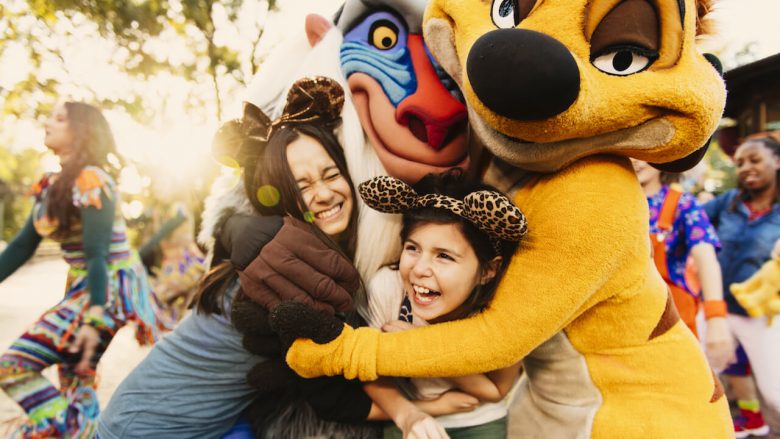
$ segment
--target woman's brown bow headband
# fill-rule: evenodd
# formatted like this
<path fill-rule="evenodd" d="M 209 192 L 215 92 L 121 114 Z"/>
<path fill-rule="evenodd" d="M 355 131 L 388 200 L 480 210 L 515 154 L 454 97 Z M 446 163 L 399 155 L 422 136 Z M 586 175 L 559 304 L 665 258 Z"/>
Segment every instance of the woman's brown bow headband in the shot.
<path fill-rule="evenodd" d="M 318 76 L 303 78 L 295 82 L 288 93 L 286 105 L 281 116 L 273 121 L 258 107 L 250 103 L 245 103 L 243 117 L 223 124 L 215 135 L 213 143 L 213 152 L 218 161 L 229 166 L 236 167 L 244 163 L 244 159 L 259 152 L 276 130 L 285 125 L 309 123 L 318 123 L 335 126 L 340 120 L 340 115 L 344 102 L 344 91 L 337 81 L 326 77 Z"/>

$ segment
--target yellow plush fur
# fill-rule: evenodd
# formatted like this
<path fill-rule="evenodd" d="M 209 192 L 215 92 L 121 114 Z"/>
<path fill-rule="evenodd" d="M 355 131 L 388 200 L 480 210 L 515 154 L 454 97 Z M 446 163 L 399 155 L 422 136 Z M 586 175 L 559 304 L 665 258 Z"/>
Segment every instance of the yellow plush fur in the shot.
<path fill-rule="evenodd" d="M 731 285 L 730 289 L 736 299 L 746 310 L 750 316 L 754 317 L 767 316 L 770 324 L 773 318 L 780 313 L 780 258 L 775 257 L 763 264 L 760 270 L 751 277 L 743 282 Z"/>
<path fill-rule="evenodd" d="M 657 60 L 646 70 L 627 76 L 608 75 L 596 69 L 591 61 L 590 40 L 594 28 L 621 0 L 539 0 L 517 27 L 542 33 L 562 43 L 575 60 L 580 76 L 579 95 L 567 109 L 543 120 L 515 120 L 495 113 L 482 102 L 469 81 L 466 61 L 476 40 L 497 28 L 491 18 L 491 0 L 432 0 L 423 25 L 427 44 L 437 60 L 460 85 L 467 100 L 472 130 L 493 154 L 520 169 L 545 172 L 531 175 L 518 190 L 514 199 L 529 221 L 529 233 L 516 252 L 488 310 L 471 318 L 408 331 L 382 334 L 370 328 L 347 329 L 334 341 L 323 346 L 299 339 L 288 352 L 288 363 L 302 376 L 342 375 L 368 380 L 381 376 L 456 376 L 496 369 L 524 359 L 527 376 L 517 397 L 524 417 L 518 421 L 524 437 L 673 438 L 711 438 L 734 437 L 726 400 L 695 338 L 676 315 L 666 288 L 650 257 L 647 204 L 626 156 L 659 163 L 683 158 L 702 146 L 716 126 L 725 103 L 725 89 L 717 72 L 694 47 L 699 7 L 710 5 L 686 0 L 684 21 L 677 0 L 650 0 L 659 18 L 660 45 Z"/>
<path fill-rule="evenodd" d="M 576 102 L 566 111 L 551 118 L 537 121 L 520 121 L 508 119 L 491 112 L 476 96 L 464 70 L 469 49 L 479 37 L 495 28 L 490 19 L 491 2 L 474 0 L 461 1 L 444 0 L 432 2 L 427 10 L 425 24 L 426 40 L 437 58 L 436 48 L 452 41 L 458 59 L 438 60 L 460 84 L 470 108 L 488 126 L 481 130 L 482 122 L 472 124 L 486 146 L 502 158 L 525 169 L 551 171 L 558 169 L 583 156 L 606 152 L 617 153 L 652 162 L 667 162 L 683 157 L 703 144 L 717 126 L 725 101 L 724 83 L 709 63 L 696 51 L 695 42 L 697 15 L 689 13 L 685 16 L 686 28 L 681 30 L 676 0 L 659 0 L 655 3 L 662 18 L 661 28 L 662 34 L 659 60 L 643 73 L 624 77 L 604 74 L 591 65 L 589 40 L 584 38 L 588 23 L 597 23 L 619 0 L 586 1 L 582 0 L 564 0 L 537 2 L 535 8 L 519 27 L 547 34 L 562 42 L 572 53 L 580 71 L 581 92 Z M 651 124 L 664 126 L 647 135 L 625 142 L 615 133 L 627 135 L 630 129 L 642 129 Z M 536 144 L 515 145 L 506 136 L 523 139 Z M 685 1 L 688 11 L 696 11 L 694 1 Z M 610 134 L 608 141 L 592 145 L 593 141 Z"/>

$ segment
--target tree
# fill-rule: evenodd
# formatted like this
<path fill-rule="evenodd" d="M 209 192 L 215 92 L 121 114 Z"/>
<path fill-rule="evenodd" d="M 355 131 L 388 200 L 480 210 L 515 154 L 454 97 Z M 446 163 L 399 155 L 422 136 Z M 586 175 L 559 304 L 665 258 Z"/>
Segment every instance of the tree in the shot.
<path fill-rule="evenodd" d="M 113 53 L 109 62 L 129 81 L 146 82 L 163 72 L 200 85 L 205 80 L 211 84 L 211 96 L 198 96 L 199 88 L 193 85 L 192 108 L 210 108 L 213 101 L 216 120 L 222 119 L 224 96 L 244 84 L 256 73 L 259 61 L 256 51 L 268 11 L 276 9 L 276 0 L 14 0 L 0 6 L 0 58 L 12 42 L 27 48 L 28 74 L 9 88 L 0 90 L 3 113 L 33 118 L 48 109 L 66 84 L 79 88 L 86 98 L 108 107 L 120 106 L 141 122 L 147 122 L 156 116 L 149 108 L 155 108 L 140 93 L 121 96 L 105 96 L 88 83 L 72 84 L 67 48 L 86 38 L 99 38 Z M 220 37 L 220 33 L 240 35 L 233 42 Z M 60 69 L 64 74 L 52 74 L 51 69 Z M 166 46 L 175 46 L 174 53 L 165 50 Z"/>
<path fill-rule="evenodd" d="M 39 153 L 31 149 L 27 149 L 17 153 L 12 153 L 5 148 L 0 148 L 0 240 L 9 241 L 22 226 L 25 222 L 32 206 L 32 201 L 30 197 L 26 196 L 35 179 L 40 177 L 38 169 Z"/>
<path fill-rule="evenodd" d="M 11 133 L 0 141 L 0 179 L 5 221 L 0 231 L 6 239 L 14 234 L 29 213 L 30 199 L 23 196 L 33 179 L 40 174 L 38 152 L 29 148 L 37 146 L 38 140 L 21 141 L 14 134 L 20 131 L 21 121 L 41 121 L 62 97 L 94 103 L 106 110 L 127 114 L 142 127 L 158 134 L 184 115 L 196 126 L 211 126 L 223 118 L 224 108 L 255 74 L 261 61 L 257 49 L 269 12 L 277 9 L 275 0 L 4 0 L 0 4 L 0 91 L 0 133 Z M 217 170 L 212 164 L 205 162 L 203 171 L 184 188 L 174 188 L 180 192 L 169 197 L 202 201 Z M 136 194 L 124 194 L 125 201 L 142 201 L 145 206 L 157 206 L 159 193 L 147 188 Z M 160 173 L 159 169 L 136 162 L 138 169 Z"/>

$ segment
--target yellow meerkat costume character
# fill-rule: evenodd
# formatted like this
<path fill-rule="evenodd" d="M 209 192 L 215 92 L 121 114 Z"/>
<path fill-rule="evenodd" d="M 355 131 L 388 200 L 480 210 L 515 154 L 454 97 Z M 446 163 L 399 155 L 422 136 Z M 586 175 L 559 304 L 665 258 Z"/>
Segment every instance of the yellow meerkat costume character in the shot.
<path fill-rule="evenodd" d="M 374 329 L 345 327 L 331 343 L 319 345 L 309 340 L 297 340 L 288 353 L 287 361 L 301 376 L 336 375 L 372 380 L 380 376 L 454 376 L 499 369 L 523 358 L 526 373 L 519 395 L 521 437 L 588 438 L 733 438 L 731 419 L 723 393 L 692 333 L 682 324 L 651 258 L 648 236 L 648 207 L 627 156 L 675 167 L 697 161 L 722 112 L 726 89 L 716 70 L 694 45 L 700 19 L 710 2 L 685 0 L 434 0 L 427 9 L 424 27 L 426 41 L 436 59 L 460 85 L 467 102 L 472 130 L 503 163 L 504 176 L 530 170 L 517 182 L 515 202 L 527 216 L 530 231 L 516 253 L 491 305 L 481 314 L 462 320 L 402 332 L 382 333 Z"/>

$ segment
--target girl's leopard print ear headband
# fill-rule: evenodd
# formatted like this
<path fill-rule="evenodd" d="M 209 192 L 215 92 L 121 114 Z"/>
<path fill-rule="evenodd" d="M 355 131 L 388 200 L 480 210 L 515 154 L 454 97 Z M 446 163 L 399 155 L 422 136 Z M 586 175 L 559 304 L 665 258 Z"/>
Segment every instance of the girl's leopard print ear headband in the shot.
<path fill-rule="evenodd" d="M 499 240 L 518 242 L 527 232 L 527 221 L 522 212 L 505 196 L 497 192 L 484 190 L 470 193 L 462 200 L 439 194 L 428 194 L 420 195 L 410 186 L 402 181 L 389 176 L 379 176 L 360 184 L 358 190 L 365 203 L 373 209 L 385 213 L 403 213 L 409 210 L 426 207 L 445 209 L 468 220 L 491 237 L 495 248 Z"/>

